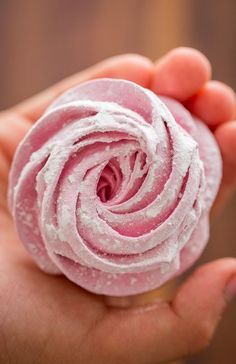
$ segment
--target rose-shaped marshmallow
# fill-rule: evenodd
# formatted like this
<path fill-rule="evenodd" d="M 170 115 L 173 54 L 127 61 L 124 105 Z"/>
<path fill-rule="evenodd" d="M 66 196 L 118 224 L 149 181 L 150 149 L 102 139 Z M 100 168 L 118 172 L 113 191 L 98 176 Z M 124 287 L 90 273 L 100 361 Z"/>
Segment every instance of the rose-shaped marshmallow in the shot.
<path fill-rule="evenodd" d="M 78 86 L 59 97 L 31 129 L 20 144 L 15 155 L 10 175 L 9 202 L 19 236 L 29 252 L 44 271 L 51 273 L 63 273 L 71 280 L 88 290 L 96 293 L 120 296 L 140 293 L 157 287 L 186 269 L 198 258 L 208 239 L 209 211 L 218 189 L 221 175 L 221 162 L 219 152 L 213 137 L 207 128 L 176 101 L 166 98 L 158 98 L 154 93 L 131 82 L 123 80 L 99 79 Z"/>

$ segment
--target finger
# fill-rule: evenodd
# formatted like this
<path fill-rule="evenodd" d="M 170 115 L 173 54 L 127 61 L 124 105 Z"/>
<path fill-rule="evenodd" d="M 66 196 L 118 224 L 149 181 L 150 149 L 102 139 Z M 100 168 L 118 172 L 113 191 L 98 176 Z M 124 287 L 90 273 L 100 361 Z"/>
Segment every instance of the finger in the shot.
<path fill-rule="evenodd" d="M 143 86 L 148 87 L 151 78 L 153 65 L 150 60 L 142 56 L 132 54 L 128 54 L 110 58 L 88 69 L 70 77 L 62 81 L 39 94 L 30 99 L 23 102 L 9 110 L 0 114 L 0 143 L 1 149 L 0 153 L 2 158 L 8 162 L 8 169 L 4 168 L 4 180 L 6 177 L 13 155 L 18 144 L 32 124 L 34 122 L 39 118 L 50 103 L 61 93 L 69 88 L 93 78 L 105 77 L 122 78 L 135 82 Z"/>
<path fill-rule="evenodd" d="M 235 171 L 236 165 L 236 121 L 230 121 L 221 125 L 216 129 L 214 134 L 217 141 L 220 147 L 221 153 L 224 160 L 225 164 L 231 166 L 232 172 L 236 173 L 236 169 Z"/>
<path fill-rule="evenodd" d="M 215 202 L 215 206 L 218 210 L 222 205 L 225 200 L 229 197 L 236 186 L 236 120 L 230 121 L 223 124 L 216 128 L 214 134 L 220 148 L 223 161 L 223 177 L 221 187 Z"/>
<path fill-rule="evenodd" d="M 0 193 L 1 203 L 0 205 L 6 207 L 6 192 L 7 188 L 8 176 L 10 165 L 16 148 L 20 141 L 31 126 L 31 122 L 27 119 L 15 113 L 10 111 L 0 112 Z"/>
<path fill-rule="evenodd" d="M 107 355 L 112 358 L 119 356 L 120 361 L 139 364 L 143 363 L 156 363 L 157 357 L 160 362 L 170 361 L 178 358 L 190 355 L 206 347 L 211 339 L 219 320 L 222 315 L 227 303 L 236 292 L 236 260 L 229 258 L 216 261 L 199 268 L 195 272 L 178 291 L 176 296 L 170 304 L 160 301 L 152 305 L 137 308 L 123 309 L 111 309 L 101 327 L 106 338 L 106 347 L 104 347 L 104 361 Z M 109 334 L 112 327 L 112 335 Z"/>
<path fill-rule="evenodd" d="M 186 105 L 190 111 L 201 119 L 205 121 L 208 125 L 213 127 L 225 122 L 233 119 L 236 115 L 236 99 L 234 91 L 230 87 L 225 84 L 218 81 L 208 81 L 199 92 L 188 101 L 187 101 Z"/>
<path fill-rule="evenodd" d="M 148 88 L 153 70 L 153 64 L 148 58 L 134 54 L 127 54 L 109 58 L 85 70 L 67 78 L 28 100 L 16 106 L 14 110 L 34 122 L 39 118 L 48 106 L 55 98 L 68 89 L 76 85 L 94 78 L 120 78 L 132 81 Z"/>
<path fill-rule="evenodd" d="M 155 93 L 167 96 L 172 97 L 182 102 L 188 99 L 201 89 L 204 84 L 210 79 L 211 73 L 211 66 L 207 58 L 200 52 L 194 49 L 181 47 L 173 50 L 157 61 L 155 65 L 153 81 L 151 85 L 151 88 Z"/>
<path fill-rule="evenodd" d="M 7 199 L 6 194 L 7 196 L 7 177 L 9 169 L 9 165 L 7 160 L 1 151 L 1 148 L 0 150 L 0 214 L 2 210 L 3 211 L 6 211 Z M 1 221 L 1 217 L 0 215 L 0 219 Z"/>
<path fill-rule="evenodd" d="M 23 137 L 30 127 L 31 123 L 25 118 L 10 111 L 0 113 L 0 147 L 7 159 L 10 160 L 14 151 L 19 142 Z"/>
<path fill-rule="evenodd" d="M 0 115 L 0 211 L 6 213 L 8 212 L 7 205 L 7 190 L 8 178 L 9 170 L 12 158 L 15 151 L 16 147 L 27 131 L 30 128 L 31 124 L 28 120 L 12 112 L 1 112 Z"/>
<path fill-rule="evenodd" d="M 226 307 L 229 302 L 236 294 L 236 259 L 230 258 L 225 258 L 207 264 L 197 269 L 187 281 L 180 289 L 175 298 L 172 304 L 173 309 L 181 319 L 183 329 L 187 323 L 186 331 L 190 339 L 188 343 L 189 351 L 197 351 L 207 346 L 211 339 Z"/>

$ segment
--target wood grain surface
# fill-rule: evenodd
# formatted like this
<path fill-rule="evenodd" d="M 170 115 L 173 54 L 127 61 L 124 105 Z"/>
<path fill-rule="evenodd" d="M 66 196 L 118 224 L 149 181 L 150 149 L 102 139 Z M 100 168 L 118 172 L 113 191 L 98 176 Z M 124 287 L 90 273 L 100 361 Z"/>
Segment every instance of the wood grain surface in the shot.
<path fill-rule="evenodd" d="M 209 58 L 213 66 L 213 77 L 227 83 L 235 88 L 236 84 L 236 44 L 235 40 L 236 30 L 236 0 L 215 1 L 211 0 L 75 0 L 21 0 L 0 0 L 0 109 L 3 109 L 34 94 L 55 82 L 96 62 L 112 55 L 133 52 L 142 54 L 155 60 L 173 47 L 180 46 L 191 46 L 203 51 Z M 220 325 L 213 342 L 208 349 L 194 358 L 188 360 L 187 363 L 227 364 L 236 363 L 236 301 L 229 309 Z M 226 207 L 223 213 L 213 221 L 210 241 L 200 263 L 220 257 L 236 255 L 236 195 Z"/>

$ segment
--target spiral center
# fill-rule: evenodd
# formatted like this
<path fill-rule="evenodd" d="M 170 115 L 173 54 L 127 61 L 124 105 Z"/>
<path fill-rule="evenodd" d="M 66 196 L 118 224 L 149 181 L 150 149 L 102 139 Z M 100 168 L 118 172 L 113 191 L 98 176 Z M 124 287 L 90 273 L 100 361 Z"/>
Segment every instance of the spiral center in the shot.
<path fill-rule="evenodd" d="M 103 203 L 105 203 L 112 199 L 116 194 L 116 193 L 120 186 L 122 177 L 121 176 L 121 171 L 118 163 L 116 159 L 114 157 L 104 168 L 99 179 L 97 186 L 97 194 L 100 199 Z"/>

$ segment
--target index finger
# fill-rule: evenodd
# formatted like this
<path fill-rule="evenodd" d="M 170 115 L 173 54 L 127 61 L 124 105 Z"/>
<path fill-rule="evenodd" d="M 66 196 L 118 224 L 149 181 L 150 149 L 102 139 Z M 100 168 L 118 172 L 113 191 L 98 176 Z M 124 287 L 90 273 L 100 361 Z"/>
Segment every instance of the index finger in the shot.
<path fill-rule="evenodd" d="M 148 58 L 134 54 L 126 54 L 109 58 L 83 71 L 69 77 L 61 81 L 29 99 L 13 107 L 13 110 L 34 123 L 38 119 L 53 100 L 62 93 L 68 89 L 76 85 L 95 78 L 121 78 L 135 82 L 144 87 L 148 87 L 151 80 L 152 72 L 154 67 L 152 63 Z"/>
<path fill-rule="evenodd" d="M 154 66 L 148 58 L 134 54 L 124 54 L 126 55 L 115 56 L 107 59 L 83 71 L 69 77 L 50 87 L 44 91 L 21 103 L 7 110 L 0 113 L 0 177 L 3 182 L 6 187 L 8 173 L 13 156 L 17 146 L 33 123 L 42 115 L 51 102 L 63 92 L 72 87 L 83 82 L 96 78 L 123 78 L 137 83 L 147 88 L 150 84 Z"/>

